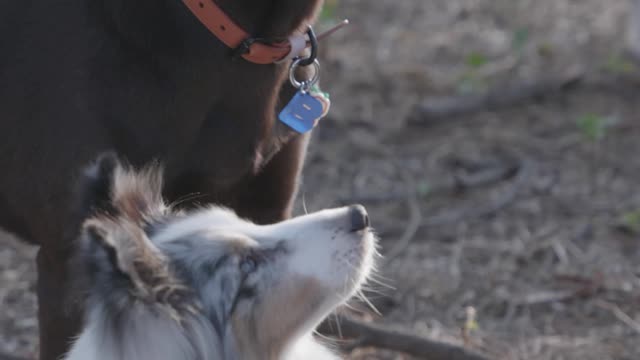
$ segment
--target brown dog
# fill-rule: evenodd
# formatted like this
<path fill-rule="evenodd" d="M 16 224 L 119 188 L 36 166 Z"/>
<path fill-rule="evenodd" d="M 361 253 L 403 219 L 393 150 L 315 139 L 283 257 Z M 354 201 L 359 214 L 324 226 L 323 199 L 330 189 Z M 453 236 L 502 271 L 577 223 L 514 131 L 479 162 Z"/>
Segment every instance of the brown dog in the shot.
<path fill-rule="evenodd" d="M 77 333 L 80 323 L 77 309 L 71 311 L 64 300 L 69 276 L 66 271 L 71 242 L 79 228 L 78 219 L 69 211 L 74 179 L 84 165 L 105 150 L 113 150 L 136 166 L 158 158 L 165 166 L 165 196 L 171 201 L 180 201 L 201 193 L 196 202 L 215 202 L 231 207 L 240 215 L 259 223 L 274 222 L 288 217 L 306 145 L 306 137 L 296 135 L 275 120 L 275 114 L 293 95 L 294 89 L 285 82 L 289 63 L 256 64 L 230 55 L 230 49 L 210 32 L 180 0 L 106 0 L 40 1 L 3 1 L 0 5 L 0 210 L 0 226 L 27 241 L 41 246 L 37 259 L 41 360 L 55 360 L 66 351 L 71 337 Z M 314 18 L 323 0 L 215 0 L 226 14 L 249 33 L 266 39 L 280 39 L 301 31 Z"/>

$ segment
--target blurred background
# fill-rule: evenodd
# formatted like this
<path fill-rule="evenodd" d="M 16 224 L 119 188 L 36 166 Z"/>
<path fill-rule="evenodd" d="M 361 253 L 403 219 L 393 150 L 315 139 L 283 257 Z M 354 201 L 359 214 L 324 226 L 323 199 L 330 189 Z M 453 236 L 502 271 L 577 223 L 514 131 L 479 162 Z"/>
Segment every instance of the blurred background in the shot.
<path fill-rule="evenodd" d="M 298 202 L 298 213 L 355 202 L 365 205 L 382 240 L 379 272 L 366 295 L 378 313 L 369 306 L 355 304 L 351 314 L 363 320 L 476 351 L 492 359 L 523 359 L 640 360 L 640 121 L 640 63 L 632 54 L 640 54 L 640 24 L 633 23 L 634 0 L 328 0 L 317 28 L 322 30 L 346 17 L 353 24 L 322 42 L 322 88 L 331 94 L 332 110 L 314 133 Z M 37 353 L 34 249 L 0 234 L 0 351 L 27 356 Z M 350 359 L 412 359 L 407 355 L 388 351 L 360 348 L 351 351 Z"/>

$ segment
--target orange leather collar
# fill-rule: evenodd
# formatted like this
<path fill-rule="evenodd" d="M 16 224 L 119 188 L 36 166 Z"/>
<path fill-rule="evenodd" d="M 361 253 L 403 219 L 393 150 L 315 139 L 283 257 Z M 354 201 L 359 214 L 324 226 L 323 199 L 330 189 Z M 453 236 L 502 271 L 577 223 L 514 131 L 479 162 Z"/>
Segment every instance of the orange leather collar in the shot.
<path fill-rule="evenodd" d="M 252 36 L 238 25 L 212 0 L 182 0 L 189 9 L 199 20 L 205 27 L 227 46 L 233 49 L 238 49 L 244 47 L 243 51 L 239 54 L 245 59 L 256 64 L 269 64 L 278 62 L 295 57 L 306 48 L 307 44 L 304 35 L 294 35 L 287 40 L 282 42 L 270 43 L 265 43 L 257 41 L 252 41 Z"/>

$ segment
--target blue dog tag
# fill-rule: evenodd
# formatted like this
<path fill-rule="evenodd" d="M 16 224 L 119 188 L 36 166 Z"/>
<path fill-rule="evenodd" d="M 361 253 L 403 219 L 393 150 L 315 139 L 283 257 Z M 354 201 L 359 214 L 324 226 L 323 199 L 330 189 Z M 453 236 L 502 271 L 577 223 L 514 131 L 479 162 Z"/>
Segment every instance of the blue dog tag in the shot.
<path fill-rule="evenodd" d="M 279 120 L 300 133 L 305 133 L 313 129 L 317 124 L 319 120 L 327 114 L 330 106 L 330 101 L 325 95 L 314 89 L 310 92 L 298 91 L 295 95 L 285 107 L 279 115 Z"/>

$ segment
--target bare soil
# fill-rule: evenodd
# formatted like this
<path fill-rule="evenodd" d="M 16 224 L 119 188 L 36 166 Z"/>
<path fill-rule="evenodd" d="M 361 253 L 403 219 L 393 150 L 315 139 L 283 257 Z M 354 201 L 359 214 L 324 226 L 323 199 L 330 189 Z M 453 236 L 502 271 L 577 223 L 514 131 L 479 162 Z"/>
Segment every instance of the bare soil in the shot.
<path fill-rule="evenodd" d="M 381 240 L 383 259 L 369 297 L 383 315 L 368 312 L 365 317 L 392 327 L 478 350 L 493 359 L 554 360 L 640 360 L 640 191 L 640 132 L 637 69 L 623 57 L 627 4 L 626 0 L 341 0 L 335 15 L 351 19 L 353 25 L 323 43 L 323 88 L 331 94 L 333 109 L 314 134 L 298 202 L 299 213 L 358 201 L 367 207 Z M 7 236 L 0 238 L 0 350 L 30 357 L 37 351 L 37 336 L 34 263 L 35 250 Z M 428 126 L 409 125 L 416 104 L 438 96 L 482 92 L 488 88 L 566 74 L 577 67 L 588 79 L 614 78 L 605 86 L 578 87 L 508 108 L 448 118 Z M 359 348 L 350 355 L 354 359 L 408 359 L 404 355 Z M 605 127 L 590 139 L 590 131 L 604 123 Z M 475 322 L 468 318 L 469 307 L 476 312 Z"/>

